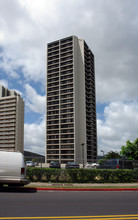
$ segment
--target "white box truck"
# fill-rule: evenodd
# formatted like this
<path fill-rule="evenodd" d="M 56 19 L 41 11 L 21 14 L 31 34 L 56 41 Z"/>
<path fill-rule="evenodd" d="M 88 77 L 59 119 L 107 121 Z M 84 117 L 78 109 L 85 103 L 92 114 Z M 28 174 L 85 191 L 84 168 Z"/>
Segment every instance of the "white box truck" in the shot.
<path fill-rule="evenodd" d="M 20 152 L 1 151 L 0 151 L 0 185 L 1 187 L 5 184 L 9 186 L 23 186 L 29 183 L 29 182 L 26 178 L 26 168 L 24 160 L 24 157 L 22 153 Z"/>

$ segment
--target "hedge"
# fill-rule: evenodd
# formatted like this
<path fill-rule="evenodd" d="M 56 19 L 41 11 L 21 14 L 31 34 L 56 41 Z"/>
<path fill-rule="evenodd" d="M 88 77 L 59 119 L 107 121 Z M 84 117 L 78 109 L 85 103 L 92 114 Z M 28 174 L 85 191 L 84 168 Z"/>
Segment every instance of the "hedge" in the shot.
<path fill-rule="evenodd" d="M 26 172 L 27 178 L 32 182 L 42 182 L 71 183 L 125 183 L 134 182 L 138 181 L 138 170 L 122 169 L 123 170 L 119 169 L 112 170 L 108 169 L 109 170 L 103 169 L 59 169 L 47 168 L 31 167 L 27 167 Z"/>

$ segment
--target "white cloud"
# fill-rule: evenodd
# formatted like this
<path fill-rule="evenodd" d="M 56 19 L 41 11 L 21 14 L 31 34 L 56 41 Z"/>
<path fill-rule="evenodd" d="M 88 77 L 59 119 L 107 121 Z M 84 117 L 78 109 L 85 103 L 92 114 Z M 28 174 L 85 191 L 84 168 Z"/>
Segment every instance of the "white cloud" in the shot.
<path fill-rule="evenodd" d="M 27 80 L 31 80 L 43 82 L 45 78 L 45 67 L 44 62 L 46 51 L 46 47 L 45 49 L 46 43 L 42 39 L 42 33 L 40 29 L 40 25 L 35 23 L 31 18 L 29 12 L 20 4 L 18 0 L 9 1 L 9 0 L 0 1 L 0 32 L 1 40 L 0 44 L 3 49 L 2 56 L 2 61 L 0 65 L 0 68 L 2 68 L 8 76 L 15 78 L 20 77 L 16 70 L 20 67 L 22 67 L 23 73 Z"/>
<path fill-rule="evenodd" d="M 114 150 L 120 148 L 120 142 L 124 144 L 129 137 L 135 138 L 137 131 L 137 126 L 132 126 L 131 122 L 134 122 L 134 114 L 136 117 L 138 86 L 137 87 L 138 78 L 138 64 L 137 60 L 138 54 L 138 0 L 133 0 L 133 5 L 131 0 L 84 0 L 71 0 L 67 1 L 63 0 L 11 0 L 0 0 L 0 50 L 0 68 L 8 77 L 8 79 L 13 78 L 19 83 L 22 79 L 18 70 L 16 69 L 21 68 L 24 74 L 25 92 L 25 103 L 28 109 L 34 112 L 44 114 L 45 106 L 45 96 L 38 95 L 37 88 L 31 87 L 33 79 L 37 87 L 37 82 L 42 84 L 45 88 L 46 64 L 46 43 L 71 35 L 75 35 L 81 38 L 84 38 L 92 50 L 95 56 L 96 86 L 97 101 L 101 103 L 110 103 L 104 111 L 105 121 L 98 119 L 98 136 L 100 149 L 105 148 L 109 150 L 112 146 Z M 13 81 L 7 83 L 3 81 L 6 85 L 14 88 Z M 32 130 L 32 125 L 26 124 L 30 130 Z"/>
<path fill-rule="evenodd" d="M 132 141 L 136 139 L 137 138 L 138 130 L 138 113 L 137 115 L 138 109 L 138 102 L 123 102 L 119 101 L 121 102 L 113 102 L 106 106 L 104 112 L 104 120 L 98 119 L 97 122 L 98 131 L 99 147 L 99 154 L 101 150 L 104 150 L 105 152 L 106 153 L 112 150 L 112 151 L 116 151 L 120 152 L 122 146 L 125 145 L 127 140 L 129 139 Z"/>
<path fill-rule="evenodd" d="M 32 111 L 34 112 L 43 114 L 45 111 L 45 98 L 46 100 L 45 96 L 40 96 L 42 95 L 37 94 L 36 90 L 28 84 L 26 84 L 25 87 L 25 103 L 28 108 Z"/>
<path fill-rule="evenodd" d="M 101 0 L 97 1 L 93 0 L 77 0 L 73 1 L 55 0 L 48 1 L 44 0 L 38 1 L 40 0 L 12 0 L 2 0 L 0 3 L 0 28 L 1 44 L 3 48 L 3 61 L 1 64 L 1 68 L 3 68 L 8 75 L 15 78 L 20 77 L 16 70 L 18 67 L 22 66 L 23 73 L 28 82 L 32 80 L 41 82 L 42 84 L 45 82 L 46 44 L 50 41 L 54 40 L 74 34 L 85 39 L 88 44 L 91 48 L 95 55 L 97 91 L 97 101 L 104 102 L 118 100 L 136 99 L 138 91 L 137 83 L 138 79 L 137 68 L 138 70 L 138 64 L 137 60 L 138 52 L 137 48 L 138 42 L 138 13 L 137 15 L 138 4 L 137 0 L 133 0 L 133 5 L 130 0 L 124 0 L 120 1 L 116 0 Z"/>
<path fill-rule="evenodd" d="M 5 73 L 6 74 L 13 78 L 14 78 L 18 79 L 19 77 L 17 73 L 16 74 L 16 69 L 17 67 L 18 69 L 17 64 L 15 60 L 11 60 L 6 54 L 6 53 L 3 52 L 2 57 L 3 61 L 1 62 L 0 63 L 0 69 L 2 69 Z"/>
<path fill-rule="evenodd" d="M 41 154 L 43 154 L 44 156 L 45 152 L 45 118 L 44 116 L 40 124 L 34 124 L 36 123 L 29 124 L 25 123 L 24 128 L 24 148 L 25 150 Z"/>
<path fill-rule="evenodd" d="M 4 79 L 1 79 L 0 81 L 0 85 L 2 85 L 6 88 L 8 88 L 8 81 Z"/>

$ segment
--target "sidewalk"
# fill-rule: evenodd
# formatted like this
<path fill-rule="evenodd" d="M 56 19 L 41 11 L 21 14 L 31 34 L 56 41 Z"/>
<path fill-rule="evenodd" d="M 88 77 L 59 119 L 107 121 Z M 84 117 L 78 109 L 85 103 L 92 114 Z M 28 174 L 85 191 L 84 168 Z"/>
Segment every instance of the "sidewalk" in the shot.
<path fill-rule="evenodd" d="M 80 183 L 46 183 L 36 182 L 32 182 L 26 186 L 29 188 L 36 188 L 38 190 L 47 190 L 64 191 L 138 191 L 138 183 L 111 183 L 105 184 L 107 183 L 102 184 L 98 184 L 92 183 L 88 184 Z"/>

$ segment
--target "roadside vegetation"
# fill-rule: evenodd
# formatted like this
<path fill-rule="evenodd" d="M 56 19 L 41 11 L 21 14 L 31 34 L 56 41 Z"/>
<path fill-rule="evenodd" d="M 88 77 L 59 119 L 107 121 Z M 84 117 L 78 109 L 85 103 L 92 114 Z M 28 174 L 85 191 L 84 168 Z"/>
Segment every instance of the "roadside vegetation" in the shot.
<path fill-rule="evenodd" d="M 43 182 L 50 183 L 48 182 L 55 183 L 126 183 L 137 182 L 138 180 L 138 170 L 124 169 L 116 169 L 112 170 L 100 169 L 56 169 L 46 168 L 32 167 L 28 167 L 27 170 L 27 178 L 32 182 Z"/>
<path fill-rule="evenodd" d="M 35 167 L 27 167 L 26 174 L 27 174 L 27 178 L 32 182 L 53 183 L 102 183 L 131 183 L 138 182 L 138 169 L 132 170 L 134 169 L 67 169 L 55 169 L 51 168 Z M 105 160 L 112 159 L 123 159 L 127 160 L 138 161 L 138 139 L 137 137 L 135 141 L 131 143 L 129 140 L 126 142 L 126 146 L 122 146 L 120 153 L 112 151 L 111 151 L 106 154 L 102 160 L 98 161 L 99 164 L 102 164 Z"/>
<path fill-rule="evenodd" d="M 128 159 L 129 160 L 138 160 L 138 138 L 135 138 L 137 139 L 133 141 L 135 142 L 130 142 L 129 139 L 126 143 L 126 146 L 122 146 L 120 153 L 120 155 L 124 156 L 123 157 Z"/>

